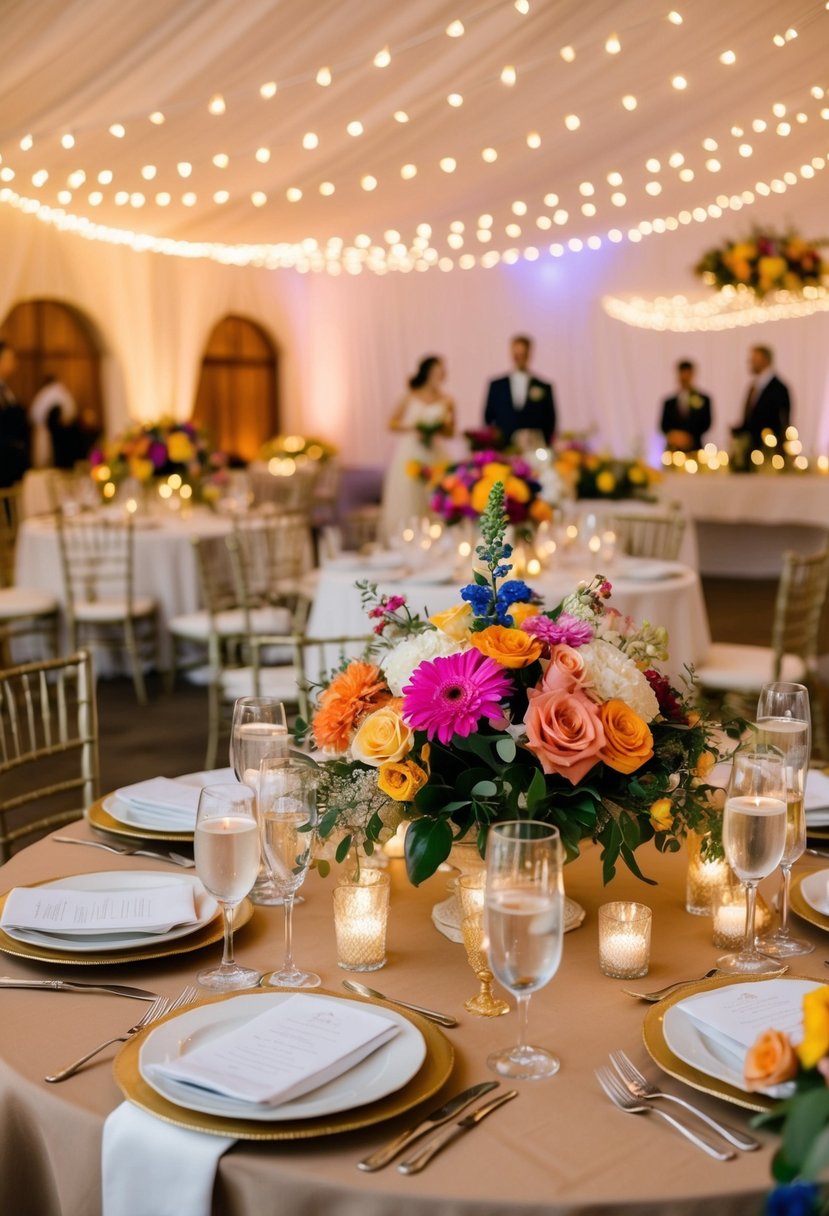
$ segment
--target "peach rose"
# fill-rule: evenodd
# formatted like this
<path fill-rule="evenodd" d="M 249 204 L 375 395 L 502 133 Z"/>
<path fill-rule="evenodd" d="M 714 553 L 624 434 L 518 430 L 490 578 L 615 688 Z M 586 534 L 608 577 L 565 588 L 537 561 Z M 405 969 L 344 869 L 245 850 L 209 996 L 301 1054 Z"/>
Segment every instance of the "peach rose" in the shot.
<path fill-rule="evenodd" d="M 744 1079 L 746 1091 L 760 1090 L 792 1079 L 796 1076 L 798 1068 L 797 1056 L 787 1035 L 783 1032 L 772 1029 L 763 1032 L 746 1054 L 744 1065 Z"/>
<path fill-rule="evenodd" d="M 465 642 L 469 636 L 473 619 L 472 607 L 467 603 L 462 603 L 430 617 L 430 623 L 457 642 Z"/>
<path fill-rule="evenodd" d="M 368 715 L 362 722 L 351 743 L 351 751 L 353 758 L 372 767 L 379 768 L 382 764 L 401 760 L 411 749 L 413 741 L 413 734 L 402 718 L 398 709 L 392 705 L 387 705 Z"/>
<path fill-rule="evenodd" d="M 600 706 L 598 712 L 605 733 L 606 741 L 601 753 L 601 758 L 611 769 L 624 774 L 631 774 L 654 756 L 653 736 L 645 721 L 620 699 L 611 699 Z"/>
<path fill-rule="evenodd" d="M 506 668 L 515 669 L 526 667 L 540 658 L 543 650 L 542 643 L 535 638 L 520 630 L 498 625 L 493 625 L 473 635 L 471 639 L 472 645 L 483 654 L 493 659 Z"/>
<path fill-rule="evenodd" d="M 528 693 L 529 703 L 524 719 L 529 748 L 538 758 L 545 773 L 564 775 L 574 786 L 594 767 L 605 744 L 605 733 L 595 704 L 581 691 L 531 689 Z"/>
<path fill-rule="evenodd" d="M 553 691 L 559 689 L 569 690 L 580 685 L 584 677 L 585 667 L 584 659 L 577 649 L 563 643 L 558 643 L 551 646 L 550 659 L 541 687 L 546 691 Z"/>

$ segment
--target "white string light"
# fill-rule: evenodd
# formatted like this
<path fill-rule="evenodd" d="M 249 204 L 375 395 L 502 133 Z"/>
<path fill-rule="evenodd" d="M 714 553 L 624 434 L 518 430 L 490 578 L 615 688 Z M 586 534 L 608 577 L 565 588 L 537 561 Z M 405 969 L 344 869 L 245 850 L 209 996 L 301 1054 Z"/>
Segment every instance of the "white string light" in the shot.
<path fill-rule="evenodd" d="M 692 301 L 681 295 L 647 300 L 637 296 L 628 300 L 606 295 L 602 301 L 604 311 L 615 319 L 637 328 L 680 333 L 718 331 L 782 320 L 804 317 L 829 310 L 829 293 L 822 287 L 806 286 L 801 296 L 786 292 L 779 292 L 761 302 L 751 290 L 726 288 L 707 299 Z"/>

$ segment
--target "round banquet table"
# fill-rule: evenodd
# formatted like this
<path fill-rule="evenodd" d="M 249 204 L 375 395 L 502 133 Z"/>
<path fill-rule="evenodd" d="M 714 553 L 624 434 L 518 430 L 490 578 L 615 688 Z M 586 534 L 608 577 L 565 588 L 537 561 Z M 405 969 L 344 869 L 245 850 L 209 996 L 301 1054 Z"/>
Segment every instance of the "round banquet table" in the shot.
<path fill-rule="evenodd" d="M 655 579 L 636 579 L 615 572 L 612 566 L 605 571 L 613 586 L 610 605 L 639 622 L 647 620 L 668 629 L 670 662 L 659 665 L 676 680 L 684 674 L 684 664 L 701 662 L 710 647 L 710 633 L 700 581 L 695 571 L 678 563 L 652 563 L 636 558 L 637 564 L 643 572 L 650 566 L 671 567 L 668 576 Z M 382 570 L 345 570 L 333 564 L 320 569 L 308 629 L 309 637 L 320 638 L 343 636 L 360 637 L 369 633 L 369 624 L 354 582 L 366 577 L 377 581 L 380 593 L 405 595 L 412 611 L 441 612 L 460 601 L 458 579 L 437 583 L 420 582 L 416 577 L 392 578 Z M 527 579 L 550 608 L 576 588 L 580 580 L 589 580 L 595 572 L 595 568 L 562 565 Z M 624 559 L 631 566 L 634 559 Z"/>
<path fill-rule="evenodd" d="M 658 1075 L 641 1042 L 644 1006 L 622 993 L 624 983 L 601 976 L 597 961 L 597 908 L 610 897 L 646 901 L 654 910 L 651 968 L 643 989 L 703 974 L 716 960 L 709 920 L 684 913 L 685 855 L 661 856 L 646 847 L 639 856 L 645 872 L 659 883 L 649 888 L 621 870 L 608 893 L 601 887 L 598 850 L 591 847 L 565 871 L 566 891 L 588 911 L 584 925 L 566 936 L 560 973 L 531 1001 L 531 1039 L 560 1053 L 562 1071 L 549 1081 L 518 1083 L 519 1097 L 438 1156 L 422 1174 L 405 1178 L 392 1167 L 370 1175 L 356 1171 L 356 1162 L 463 1087 L 487 1079 L 486 1054 L 515 1039 L 516 1014 L 488 1021 L 465 1013 L 462 1002 L 477 990 L 462 948 L 439 935 L 430 921 L 430 907 L 445 895 L 447 876 L 440 873 L 416 890 L 407 883 L 402 861 L 391 861 L 392 892 L 387 966 L 368 980 L 384 992 L 456 1015 L 460 1025 L 446 1032 L 456 1051 L 454 1070 L 443 1091 L 424 1108 L 362 1131 L 295 1143 L 237 1144 L 221 1159 L 214 1195 L 214 1216 L 254 1216 L 269 1211 L 325 1216 L 506 1216 L 640 1216 L 645 1212 L 685 1216 L 761 1216 L 774 1139 L 762 1131 L 763 1148 L 724 1164 L 711 1160 L 657 1119 L 629 1117 L 615 1109 L 600 1091 L 592 1073 L 612 1049 L 623 1048 L 652 1078 Z M 107 1036 L 122 1032 L 135 1018 L 136 1003 L 110 996 L 3 989 L 0 1056 L 0 1210 L 22 1216 L 100 1216 L 100 1140 L 104 1119 L 122 1100 L 111 1073 L 111 1051 L 60 1086 L 46 1086 L 41 1077 Z M 59 976 L 136 984 L 167 995 L 175 994 L 219 947 L 130 966 L 56 969 L 6 956 L 2 970 L 16 977 Z M 331 894 L 334 879 L 310 875 L 295 917 L 295 958 L 318 971 L 326 988 L 337 989 L 347 974 L 336 967 Z M 67 874 L 106 869 L 157 869 L 159 863 L 64 846 L 48 838 L 19 854 L 0 870 L 1 889 Z M 282 910 L 259 908 L 237 939 L 237 955 L 244 963 L 270 969 L 280 958 Z M 747 1113 L 695 1091 L 685 1091 L 700 1107 L 734 1125 L 747 1126 Z M 798 923 L 797 929 L 817 942 L 818 954 L 792 960 L 792 974 L 818 975 L 825 947 L 819 931 Z M 89 837 L 88 826 L 77 822 L 68 832 Z"/>

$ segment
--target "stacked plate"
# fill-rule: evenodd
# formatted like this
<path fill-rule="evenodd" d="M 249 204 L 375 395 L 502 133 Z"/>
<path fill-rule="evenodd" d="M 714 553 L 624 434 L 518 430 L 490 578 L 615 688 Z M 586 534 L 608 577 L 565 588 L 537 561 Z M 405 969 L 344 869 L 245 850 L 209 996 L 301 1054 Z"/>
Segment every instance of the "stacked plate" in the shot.
<path fill-rule="evenodd" d="M 114 834 L 145 840 L 192 841 L 200 790 L 204 785 L 235 781 L 234 772 L 230 768 L 186 774 L 174 779 L 156 778 L 119 789 L 93 804 L 85 815 L 92 826 Z"/>

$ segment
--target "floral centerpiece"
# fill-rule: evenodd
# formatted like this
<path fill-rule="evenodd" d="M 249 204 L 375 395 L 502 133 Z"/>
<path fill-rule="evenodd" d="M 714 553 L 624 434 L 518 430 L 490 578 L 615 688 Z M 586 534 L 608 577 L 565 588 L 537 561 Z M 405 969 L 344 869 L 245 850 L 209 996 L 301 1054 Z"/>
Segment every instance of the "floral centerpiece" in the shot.
<path fill-rule="evenodd" d="M 308 461 L 324 463 L 333 459 L 337 454 L 336 447 L 324 440 L 316 437 L 280 434 L 267 441 L 260 450 L 259 459 L 264 462 L 289 460 L 301 464 Z"/>
<path fill-rule="evenodd" d="M 653 486 L 661 480 L 660 472 L 639 459 L 618 459 L 610 455 L 595 454 L 581 443 L 564 442 L 555 446 L 555 469 L 568 488 L 572 497 L 579 499 L 607 499 L 611 500 L 634 499 L 651 499 Z"/>
<path fill-rule="evenodd" d="M 531 465 L 521 457 L 507 455 L 490 450 L 483 450 L 472 454 L 468 459 L 455 464 L 428 466 L 413 461 L 409 474 L 427 482 L 431 492 L 429 504 L 430 510 L 449 526 L 468 520 L 477 520 L 485 511 L 490 494 L 496 482 L 502 484 L 504 509 L 509 523 L 521 527 L 548 521 L 552 518 L 552 508 L 541 496 L 541 486 Z"/>
<path fill-rule="evenodd" d="M 143 484 L 177 475 L 194 490 L 221 477 L 227 465 L 227 457 L 212 446 L 206 433 L 189 422 L 178 422 L 166 417 L 156 422 L 136 424 L 115 439 L 107 441 L 90 454 L 91 473 L 96 482 L 105 487 L 107 483 L 117 485 L 129 477 Z"/>
<path fill-rule="evenodd" d="M 601 843 L 605 882 L 612 878 L 619 859 L 642 878 L 634 851 L 652 839 L 660 850 L 675 851 L 687 830 L 707 832 L 716 821 L 713 793 L 704 777 L 720 756 L 707 723 L 655 665 L 666 657 L 666 630 L 649 624 L 638 625 L 609 607 L 610 586 L 600 574 L 548 609 L 529 585 L 510 576 L 505 486 L 496 481 L 481 519 L 482 538 L 474 580 L 462 589 L 458 605 L 427 620 L 411 612 L 402 596 L 378 597 L 372 585 L 360 584 L 377 639 L 362 659 L 349 662 L 324 685 L 310 728 L 315 744 L 330 756 L 321 763 L 321 798 L 328 808 L 319 826 L 323 837 L 348 825 L 337 852 L 340 860 L 357 844 L 369 851 L 405 817 L 411 821 L 406 838 L 407 873 L 416 885 L 435 872 L 457 840 L 473 840 L 483 853 L 488 825 L 502 819 L 535 818 L 558 826 L 568 855 L 575 858 L 584 839 Z M 359 832 L 353 831 L 353 811 L 340 812 L 344 789 L 350 806 L 357 800 L 346 791 L 358 788 L 367 808 Z"/>
<path fill-rule="evenodd" d="M 721 290 L 726 287 L 748 289 L 761 298 L 772 292 L 779 291 L 802 293 L 806 287 L 819 285 L 826 269 L 818 248 L 823 242 L 808 242 L 791 230 L 781 233 L 770 230 L 754 229 L 748 238 L 738 241 L 731 240 L 706 252 L 694 268 L 694 272 L 706 283 Z"/>

